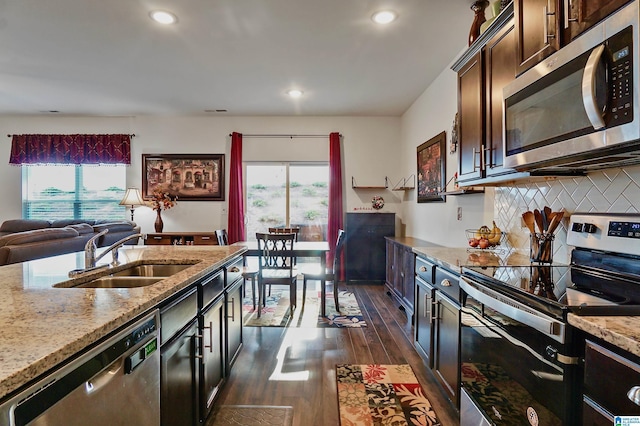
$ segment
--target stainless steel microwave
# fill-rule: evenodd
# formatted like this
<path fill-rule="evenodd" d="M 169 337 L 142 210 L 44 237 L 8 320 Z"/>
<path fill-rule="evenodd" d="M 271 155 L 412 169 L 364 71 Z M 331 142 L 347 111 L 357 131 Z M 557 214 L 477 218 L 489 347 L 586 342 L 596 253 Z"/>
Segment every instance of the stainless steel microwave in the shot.
<path fill-rule="evenodd" d="M 517 78 L 504 88 L 504 106 L 503 110 L 505 167 L 526 170 L 551 168 L 564 169 L 587 169 L 627 165 L 640 163 L 640 127 L 638 97 L 639 52 L 638 43 L 639 0 L 635 0 L 604 20 L 564 47 Z"/>

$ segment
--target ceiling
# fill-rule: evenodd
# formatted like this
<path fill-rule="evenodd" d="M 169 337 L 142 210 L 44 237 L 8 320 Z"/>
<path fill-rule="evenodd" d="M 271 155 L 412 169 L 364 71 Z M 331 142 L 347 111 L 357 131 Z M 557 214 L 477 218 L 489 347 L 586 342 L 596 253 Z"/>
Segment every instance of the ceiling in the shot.
<path fill-rule="evenodd" d="M 128 116 L 135 115 L 400 116 L 464 48 L 473 17 L 468 0 L 70 0 L 0 0 L 0 115 L 37 115 Z M 148 15 L 153 9 L 165 9 L 177 15 L 179 23 L 169 26 L 157 25 Z M 370 18 L 373 12 L 385 8 L 394 9 L 400 17 L 388 26 L 375 25 Z M 304 91 L 302 98 L 292 100 L 285 93 L 294 87 Z"/>

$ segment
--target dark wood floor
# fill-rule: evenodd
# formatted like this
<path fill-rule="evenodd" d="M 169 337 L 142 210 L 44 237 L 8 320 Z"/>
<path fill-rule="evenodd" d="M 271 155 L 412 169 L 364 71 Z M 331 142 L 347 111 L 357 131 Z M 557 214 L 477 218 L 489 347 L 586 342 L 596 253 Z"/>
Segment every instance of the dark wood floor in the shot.
<path fill-rule="evenodd" d="M 339 425 L 335 368 L 336 364 L 344 363 L 367 364 L 410 364 L 444 426 L 459 424 L 459 417 L 438 386 L 432 373 L 423 363 L 412 344 L 413 328 L 404 313 L 386 292 L 386 288 L 381 285 L 351 285 L 347 290 L 355 292 L 368 326 L 361 328 L 312 328 L 244 327 L 244 347 L 216 404 L 233 405 L 263 405 L 294 406 L 294 426 L 325 425 Z"/>

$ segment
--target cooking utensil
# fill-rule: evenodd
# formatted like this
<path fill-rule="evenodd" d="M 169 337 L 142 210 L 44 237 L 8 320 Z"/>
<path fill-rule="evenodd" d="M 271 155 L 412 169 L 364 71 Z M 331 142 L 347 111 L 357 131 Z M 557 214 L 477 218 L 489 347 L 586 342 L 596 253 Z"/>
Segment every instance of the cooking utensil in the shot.
<path fill-rule="evenodd" d="M 548 234 L 553 234 L 560 223 L 564 215 L 564 211 L 560 211 L 562 212 L 555 212 L 553 215 L 553 219 L 552 219 L 548 229 Z"/>
<path fill-rule="evenodd" d="M 545 231 L 541 213 L 538 209 L 534 209 L 534 215 L 535 221 L 540 231 L 540 233 L 544 233 L 544 231 Z"/>
<path fill-rule="evenodd" d="M 542 211 L 542 215 L 544 231 L 548 231 L 551 218 L 552 211 L 550 207 L 546 206 L 544 206 Z"/>
<path fill-rule="evenodd" d="M 535 222 L 534 213 L 530 211 L 527 211 L 522 214 L 522 216 L 525 224 L 529 230 L 531 234 L 535 233 Z"/>

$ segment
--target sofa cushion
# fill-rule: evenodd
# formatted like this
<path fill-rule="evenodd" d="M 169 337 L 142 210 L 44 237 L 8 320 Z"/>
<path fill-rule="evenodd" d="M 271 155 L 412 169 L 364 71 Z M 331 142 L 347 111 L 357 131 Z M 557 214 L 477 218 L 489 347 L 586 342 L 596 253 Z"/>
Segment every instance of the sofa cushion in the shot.
<path fill-rule="evenodd" d="M 50 226 L 54 228 L 58 228 L 65 227 L 70 225 L 85 224 L 93 225 L 96 221 L 92 219 L 57 219 L 55 220 L 51 220 L 50 222 Z"/>
<path fill-rule="evenodd" d="M 50 240 L 79 237 L 79 233 L 75 230 L 70 228 L 50 228 L 48 229 L 40 229 L 7 235 L 0 238 L 0 246 L 17 245 Z"/>
<path fill-rule="evenodd" d="M 46 220 L 30 219 L 11 219 L 3 222 L 0 228 L 0 232 L 18 232 L 29 231 L 39 229 L 50 228 L 50 222 Z"/>
<path fill-rule="evenodd" d="M 115 222 L 105 223 L 93 225 L 94 232 L 100 232 L 105 229 L 109 229 L 109 232 L 113 232 L 130 231 L 134 228 L 131 222 L 125 221 L 127 222 Z"/>
<path fill-rule="evenodd" d="M 70 228 L 76 230 L 80 235 L 89 234 L 93 234 L 94 232 L 94 227 L 87 223 L 81 223 L 79 224 L 69 225 L 65 228 Z"/>

